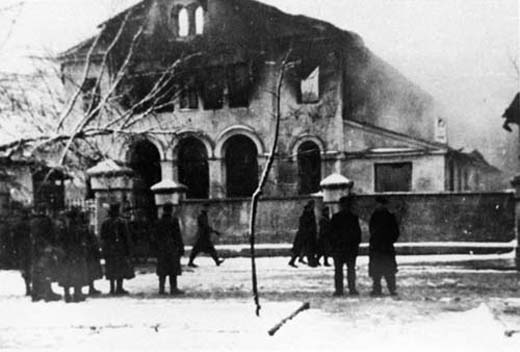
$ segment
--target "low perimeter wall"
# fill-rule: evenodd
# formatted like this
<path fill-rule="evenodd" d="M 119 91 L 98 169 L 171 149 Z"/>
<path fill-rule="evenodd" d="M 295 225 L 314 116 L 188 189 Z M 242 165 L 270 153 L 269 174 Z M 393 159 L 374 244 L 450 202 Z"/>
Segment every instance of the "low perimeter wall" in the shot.
<path fill-rule="evenodd" d="M 399 242 L 438 242 L 442 241 L 471 242 L 511 242 L 515 237 L 515 206 L 514 193 L 509 192 L 501 193 L 449 193 L 427 194 L 384 194 L 389 200 L 389 209 L 396 214 L 400 223 L 401 235 Z M 259 204 L 257 219 L 257 233 L 258 243 L 291 243 L 297 230 L 299 217 L 306 202 L 312 198 L 299 197 L 298 198 L 262 199 Z M 215 242 L 221 244 L 231 244 L 248 243 L 250 200 L 246 199 L 209 200 L 210 207 L 209 215 L 211 225 L 224 235 Z M 205 201 L 188 200 L 184 203 L 181 218 L 186 245 L 192 244 L 196 233 L 196 219 Z M 358 195 L 355 210 L 361 221 L 364 242 L 368 241 L 368 221 L 371 213 L 375 206 L 375 194 L 371 195 Z"/>

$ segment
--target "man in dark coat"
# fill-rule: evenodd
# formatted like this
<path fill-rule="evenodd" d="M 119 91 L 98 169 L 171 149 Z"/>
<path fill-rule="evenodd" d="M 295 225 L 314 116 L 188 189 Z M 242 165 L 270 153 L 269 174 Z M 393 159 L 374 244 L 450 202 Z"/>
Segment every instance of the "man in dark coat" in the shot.
<path fill-rule="evenodd" d="M 381 280 L 384 276 L 389 291 L 391 295 L 396 295 L 396 280 L 395 275 L 397 271 L 396 255 L 394 245 L 399 236 L 399 228 L 395 217 L 387 208 L 387 199 L 381 196 L 376 197 L 377 207 L 370 218 L 369 227 L 370 232 L 369 251 L 369 274 L 373 281 L 373 289 L 371 294 L 375 296 L 381 295 Z"/>
<path fill-rule="evenodd" d="M 170 202 L 163 206 L 163 215 L 157 222 L 154 235 L 154 245 L 157 258 L 157 265 L 156 272 L 159 278 L 159 294 L 165 294 L 165 285 L 166 277 L 169 276 L 170 288 L 170 294 L 175 295 L 184 293 L 177 286 L 177 276 L 181 275 L 181 264 L 180 260 L 184 252 L 184 246 L 179 225 L 179 221 L 177 217 L 172 216 L 173 206 Z"/>
<path fill-rule="evenodd" d="M 128 294 L 128 291 L 123 289 L 123 279 L 131 279 L 135 277 L 134 269 L 131 261 L 132 245 L 127 222 L 119 217 L 119 204 L 111 204 L 109 212 L 109 217 L 102 224 L 100 233 L 103 244 L 103 254 L 105 258 L 105 276 L 110 282 L 110 294 Z"/>
<path fill-rule="evenodd" d="M 292 256 L 288 264 L 291 266 L 296 267 L 295 262 L 296 258 L 300 257 L 300 262 L 303 262 L 303 256 L 307 256 L 307 263 L 311 266 L 317 266 L 317 260 L 316 256 L 317 252 L 317 232 L 316 219 L 314 213 L 314 201 L 310 200 L 305 206 L 302 214 L 299 219 L 299 225 L 297 233 L 293 242 Z"/>
<path fill-rule="evenodd" d="M 28 211 L 20 206 L 16 211 L 12 229 L 16 260 L 18 269 L 20 271 L 25 283 L 26 291 L 27 296 L 31 295 L 31 284 L 32 250 L 31 229 L 30 231 L 29 215 Z"/>
<path fill-rule="evenodd" d="M 94 281 L 103 278 L 103 273 L 100 261 L 101 257 L 100 249 L 98 240 L 93 230 L 89 228 L 88 213 L 84 212 L 82 215 L 82 220 L 83 226 L 87 229 L 86 252 L 87 272 L 89 285 L 89 296 L 96 296 L 102 293 L 94 287 Z"/>
<path fill-rule="evenodd" d="M 358 295 L 356 288 L 356 260 L 358 253 L 361 240 L 361 231 L 358 217 L 350 211 L 354 201 L 354 195 L 340 198 L 340 211 L 332 217 L 330 226 L 331 236 L 331 242 L 335 273 L 334 277 L 335 283 L 335 289 L 334 296 L 340 296 L 344 294 L 343 275 L 343 268 L 346 263 L 347 269 L 347 280 L 350 295 Z"/>
<path fill-rule="evenodd" d="M 66 213 L 62 220 L 62 224 L 56 228 L 59 244 L 64 253 L 60 261 L 61 268 L 58 283 L 64 290 L 64 296 L 65 302 L 80 302 L 86 300 L 82 292 L 82 287 L 89 284 L 86 258 L 87 254 L 87 247 L 88 229 L 82 224 L 79 211 L 75 208 Z M 70 291 L 70 287 L 74 288 L 74 293 L 72 297 Z"/>
<path fill-rule="evenodd" d="M 10 211 L 6 205 L 0 212 L 0 268 L 11 269 L 15 266 L 14 259 L 14 248 L 12 234 L 12 219 L 10 219 Z"/>
<path fill-rule="evenodd" d="M 328 207 L 323 207 L 321 217 L 319 221 L 318 251 L 317 260 L 319 265 L 319 261 L 323 256 L 324 260 L 324 266 L 330 266 L 329 261 L 328 263 L 328 258 L 331 253 L 330 232 L 330 215 Z"/>
<path fill-rule="evenodd" d="M 200 214 L 197 219 L 197 223 L 198 227 L 197 232 L 197 238 L 196 242 L 193 247 L 190 255 L 189 260 L 188 266 L 193 267 L 198 267 L 194 264 L 194 260 L 199 253 L 206 253 L 210 255 L 215 262 L 218 267 L 224 260 L 219 258 L 215 248 L 211 240 L 211 234 L 214 233 L 220 237 L 220 233 L 212 228 L 209 224 L 208 217 L 208 212 L 209 204 L 204 204 L 203 208 Z"/>
<path fill-rule="evenodd" d="M 30 230 L 33 243 L 32 250 L 32 289 L 31 294 L 33 302 L 42 299 L 49 301 L 61 300 L 61 296 L 53 292 L 51 286 L 51 282 L 56 280 L 58 275 L 57 256 L 58 251 L 56 245 L 55 230 L 53 222 L 47 214 L 46 204 L 39 204 L 36 208 L 35 213 L 30 222 Z"/>

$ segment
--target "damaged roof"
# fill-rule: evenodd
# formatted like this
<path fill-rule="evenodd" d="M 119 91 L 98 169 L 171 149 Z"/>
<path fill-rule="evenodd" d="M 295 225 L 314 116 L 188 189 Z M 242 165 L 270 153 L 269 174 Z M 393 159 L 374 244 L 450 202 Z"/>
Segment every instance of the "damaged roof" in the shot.
<path fill-rule="evenodd" d="M 503 123 L 503 128 L 510 132 L 512 131 L 511 127 L 508 125 L 512 123 L 519 125 L 520 125 L 520 93 L 517 93 L 515 97 L 510 105 L 505 111 L 502 117 L 505 118 L 504 125 Z"/>
<path fill-rule="evenodd" d="M 355 45 L 364 46 L 361 37 L 355 33 L 341 29 L 327 22 L 301 15 L 292 15 L 284 12 L 272 6 L 253 0 L 221 0 L 231 5 L 236 16 L 247 23 L 248 29 L 247 33 L 242 32 L 237 34 L 241 37 L 248 38 L 251 43 L 258 44 L 254 38 L 262 37 L 270 39 L 300 39 L 304 41 L 310 38 L 314 41 L 334 39 L 344 39 Z M 127 15 L 130 15 L 129 22 L 142 20 L 156 0 L 143 0 L 98 25 L 102 37 L 111 29 L 117 28 Z M 83 56 L 94 43 L 98 35 L 95 35 L 57 55 L 58 60 Z M 103 52 L 102 45 L 98 45 L 97 56 Z M 218 36 L 219 41 L 223 40 L 223 36 Z M 230 37 L 230 42 L 237 38 Z"/>

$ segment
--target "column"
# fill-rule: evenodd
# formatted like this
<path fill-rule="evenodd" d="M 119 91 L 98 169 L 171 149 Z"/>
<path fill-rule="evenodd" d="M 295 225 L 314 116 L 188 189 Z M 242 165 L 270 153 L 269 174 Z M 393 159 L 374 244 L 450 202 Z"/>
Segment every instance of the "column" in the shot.
<path fill-rule="evenodd" d="M 218 199 L 226 197 L 226 191 L 224 174 L 225 172 L 223 163 L 223 159 L 214 158 L 208 159 L 209 173 L 209 197 L 212 199 Z"/>

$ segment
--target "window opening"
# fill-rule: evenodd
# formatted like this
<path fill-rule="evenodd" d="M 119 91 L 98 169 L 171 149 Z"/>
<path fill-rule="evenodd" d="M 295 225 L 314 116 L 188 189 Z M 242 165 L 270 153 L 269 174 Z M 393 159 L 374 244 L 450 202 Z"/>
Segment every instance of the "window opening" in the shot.
<path fill-rule="evenodd" d="M 412 163 L 384 163 L 384 164 L 375 164 L 375 192 L 407 192 L 411 191 L 412 169 Z"/>
<path fill-rule="evenodd" d="M 186 8 L 182 8 L 179 12 L 178 16 L 179 36 L 184 37 L 189 35 L 189 16 L 188 11 Z"/>
<path fill-rule="evenodd" d="M 231 66 L 228 70 L 227 75 L 228 99 L 230 107 L 247 107 L 249 104 L 249 72 L 248 67 L 244 64 Z"/>
<path fill-rule="evenodd" d="M 87 78 L 84 82 L 81 88 L 83 102 L 82 107 L 83 111 L 89 116 L 92 112 L 95 118 L 99 113 L 98 107 L 99 107 L 101 101 L 100 96 L 100 88 L 97 84 L 97 78 Z"/>
<path fill-rule="evenodd" d="M 308 77 L 300 81 L 301 99 L 301 103 L 314 103 L 318 102 L 320 98 L 319 85 L 319 79 L 320 71 L 319 66 L 310 73 Z"/>
<path fill-rule="evenodd" d="M 203 143 L 199 140 L 193 137 L 189 137 L 181 141 L 178 153 L 178 167 L 179 181 L 188 187 L 186 197 L 192 199 L 207 199 L 209 194 L 209 173 L 207 152 Z"/>
<path fill-rule="evenodd" d="M 202 6 L 199 6 L 195 11 L 195 34 L 199 35 L 203 34 L 204 28 L 204 11 Z"/>
<path fill-rule="evenodd" d="M 321 157 L 319 148 L 314 142 L 304 142 L 298 149 L 298 163 L 299 185 L 299 194 L 311 194 L 319 191 L 321 178 Z"/>

